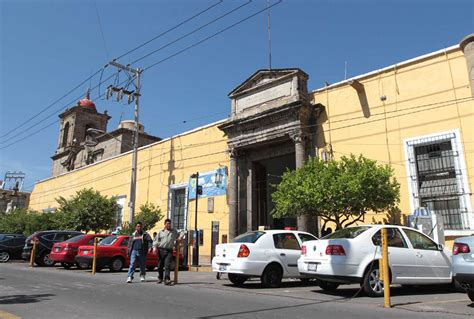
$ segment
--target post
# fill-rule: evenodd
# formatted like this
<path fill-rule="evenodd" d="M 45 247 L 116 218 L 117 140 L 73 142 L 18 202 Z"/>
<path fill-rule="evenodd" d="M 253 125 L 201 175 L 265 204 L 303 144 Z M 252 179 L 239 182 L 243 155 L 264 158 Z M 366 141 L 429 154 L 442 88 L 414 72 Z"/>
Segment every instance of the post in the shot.
<path fill-rule="evenodd" d="M 199 173 L 195 173 L 192 177 L 195 177 L 196 181 L 195 200 L 195 212 L 194 231 L 194 235 L 193 256 L 192 265 L 194 266 L 198 266 L 199 264 L 199 234 L 197 226 L 198 217 L 198 204 L 199 190 L 198 192 L 199 186 Z"/>
<path fill-rule="evenodd" d="M 93 274 L 95 275 L 96 271 L 96 265 L 97 251 L 97 247 L 98 237 L 94 238 L 94 245 L 93 256 L 92 273 Z"/>
<path fill-rule="evenodd" d="M 387 308 L 391 308 L 390 295 L 390 285 L 389 272 L 388 247 L 387 229 L 383 228 L 381 229 L 382 249 L 382 276 L 384 291 L 384 307 Z"/>
<path fill-rule="evenodd" d="M 238 194 L 238 185 L 237 154 L 234 148 L 229 150 L 230 158 L 230 163 L 229 186 L 229 234 L 229 240 L 230 240 L 237 236 L 238 230 L 237 232 L 238 226 L 238 206 L 237 202 Z"/>
<path fill-rule="evenodd" d="M 175 262 L 174 279 L 174 284 L 178 284 L 178 277 L 179 269 L 179 265 L 180 257 L 179 259 L 180 251 L 180 242 L 178 239 L 176 242 L 176 255 Z"/>
<path fill-rule="evenodd" d="M 34 240 L 33 243 L 32 252 L 31 250 L 30 259 L 30 266 L 32 267 L 34 266 L 34 262 L 36 253 L 36 250 L 37 240 Z"/>
<path fill-rule="evenodd" d="M 134 95 L 135 99 L 135 111 L 134 109 L 135 131 L 133 144 L 132 163 L 131 180 L 130 189 L 129 212 L 129 225 L 133 224 L 133 220 L 135 211 L 136 193 L 137 171 L 138 142 L 139 132 L 139 104 L 141 84 L 140 82 L 141 74 L 144 71 L 139 68 L 134 69 L 129 66 L 123 65 L 112 60 L 109 64 L 127 72 L 132 73 L 136 76 L 136 93 L 129 92 L 125 94 Z M 115 89 L 123 92 L 123 88 L 113 88 Z"/>

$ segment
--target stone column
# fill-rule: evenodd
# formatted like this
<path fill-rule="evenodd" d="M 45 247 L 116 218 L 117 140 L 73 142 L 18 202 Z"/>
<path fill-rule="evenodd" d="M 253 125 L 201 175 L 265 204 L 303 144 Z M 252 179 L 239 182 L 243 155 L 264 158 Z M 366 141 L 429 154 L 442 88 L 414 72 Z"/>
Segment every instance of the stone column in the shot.
<path fill-rule="evenodd" d="M 474 96 L 474 33 L 471 34 L 463 38 L 460 43 L 460 47 L 464 54 L 466 60 L 469 79 L 471 90 L 472 96 Z"/>
<path fill-rule="evenodd" d="M 253 205 L 253 185 L 254 177 L 253 179 L 254 173 L 253 164 L 251 161 L 247 161 L 247 167 L 248 171 L 246 183 L 246 193 L 247 191 L 246 198 L 247 198 L 246 205 L 247 227 L 247 231 L 252 231 L 255 225 L 254 226 Z"/>
<path fill-rule="evenodd" d="M 295 156 L 296 168 L 301 168 L 304 164 L 306 160 L 305 147 L 303 139 L 302 134 L 303 133 L 300 132 L 296 133 L 292 136 L 291 137 L 295 144 Z M 297 218 L 297 222 L 298 230 L 303 231 L 310 231 L 310 218 L 307 216 L 300 216 Z"/>
<path fill-rule="evenodd" d="M 238 201 L 237 203 L 238 195 L 238 180 L 237 159 L 237 155 L 235 149 L 229 149 L 230 159 L 229 185 L 229 242 L 237 235 L 238 231 L 237 232 L 238 224 Z"/>

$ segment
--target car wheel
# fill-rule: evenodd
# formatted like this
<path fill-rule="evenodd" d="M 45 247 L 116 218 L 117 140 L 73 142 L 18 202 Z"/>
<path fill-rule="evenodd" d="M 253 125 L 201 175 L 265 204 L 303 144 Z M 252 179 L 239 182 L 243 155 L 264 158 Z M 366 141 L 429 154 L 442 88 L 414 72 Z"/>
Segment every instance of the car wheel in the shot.
<path fill-rule="evenodd" d="M 54 266 L 55 262 L 54 260 L 50 259 L 50 254 L 49 252 L 46 252 L 42 253 L 39 259 L 38 265 L 39 264 L 41 266 L 45 266 L 50 267 Z"/>
<path fill-rule="evenodd" d="M 269 264 L 265 269 L 261 277 L 262 286 L 270 288 L 275 288 L 280 286 L 283 274 L 283 272 L 280 266 L 276 264 Z"/>
<path fill-rule="evenodd" d="M 62 267 L 66 269 L 70 269 L 73 265 L 74 264 L 66 263 L 62 262 L 61 265 Z"/>
<path fill-rule="evenodd" d="M 363 284 L 362 282 L 363 289 L 366 294 L 371 297 L 379 297 L 383 296 L 384 292 L 384 285 L 380 277 L 380 274 L 378 266 L 376 266 L 368 269 L 365 274 L 363 280 Z"/>
<path fill-rule="evenodd" d="M 11 256 L 10 257 L 10 253 L 6 251 L 2 251 L 1 253 L 0 251 L 0 262 L 3 263 L 7 262 L 9 261 Z"/>
<path fill-rule="evenodd" d="M 317 283 L 320 288 L 326 291 L 335 291 L 339 286 L 339 284 L 337 283 L 330 282 L 321 280 L 317 280 Z"/>
<path fill-rule="evenodd" d="M 248 276 L 240 275 L 229 273 L 228 274 L 228 278 L 231 283 L 237 286 L 241 286 L 242 285 L 247 281 L 249 277 Z"/>
<path fill-rule="evenodd" d="M 87 269 L 89 268 L 89 264 L 85 263 L 76 263 L 76 265 L 78 269 L 83 269 L 81 270 Z"/>
<path fill-rule="evenodd" d="M 474 290 L 470 290 L 467 292 L 469 299 L 470 297 L 470 300 L 474 302 Z"/>
<path fill-rule="evenodd" d="M 110 270 L 114 272 L 118 272 L 122 270 L 123 268 L 123 264 L 124 264 L 122 259 L 120 258 L 114 258 L 111 263 L 110 266 Z M 96 269 L 97 271 L 97 266 Z"/>

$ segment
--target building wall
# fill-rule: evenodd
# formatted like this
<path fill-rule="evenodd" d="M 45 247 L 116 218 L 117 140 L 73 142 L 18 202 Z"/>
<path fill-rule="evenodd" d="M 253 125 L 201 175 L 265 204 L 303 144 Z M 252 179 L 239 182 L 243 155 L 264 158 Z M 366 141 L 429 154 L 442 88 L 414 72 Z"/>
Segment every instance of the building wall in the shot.
<path fill-rule="evenodd" d="M 137 194 L 136 207 L 149 202 L 159 206 L 163 212 L 168 213 L 168 197 L 170 185 L 188 183 L 190 175 L 196 172 L 203 172 L 213 170 L 223 166 L 229 166 L 229 158 L 227 152 L 226 140 L 222 132 L 217 128 L 218 122 L 205 127 L 167 139 L 140 149 L 138 155 L 137 180 Z M 77 191 L 84 188 L 92 188 L 108 196 L 125 196 L 129 199 L 130 187 L 131 161 L 131 152 L 124 154 L 54 177 L 38 182 L 33 189 L 29 207 L 38 211 L 57 207 L 56 198 L 60 196 L 67 198 L 74 196 Z M 219 221 L 221 235 L 228 233 L 228 213 L 226 196 L 216 196 L 214 204 L 214 213 L 207 213 L 207 200 L 200 199 L 198 206 L 198 228 L 204 230 L 204 246 L 200 249 L 204 258 L 210 255 L 211 221 Z M 188 204 L 188 229 L 194 229 L 194 200 Z M 161 221 L 156 227 L 150 230 L 150 234 L 162 228 Z M 124 207 L 124 221 L 128 220 L 128 207 Z"/>
<path fill-rule="evenodd" d="M 324 149 L 330 153 L 331 149 L 335 158 L 351 154 L 362 154 L 383 164 L 390 164 L 394 169 L 395 175 L 401 186 L 401 198 L 400 207 L 403 214 L 411 214 L 414 208 L 411 202 L 410 176 L 407 171 L 407 158 L 405 152 L 405 140 L 430 135 L 437 133 L 458 130 L 460 134 L 461 147 L 464 154 L 461 159 L 466 164 L 464 174 L 469 188 L 463 191 L 469 193 L 471 229 L 474 229 L 472 221 L 472 195 L 474 152 L 474 103 L 471 92 L 465 58 L 462 51 L 457 46 L 444 51 L 397 66 L 390 67 L 357 79 L 364 89 L 355 84 L 353 86 L 347 81 L 314 91 L 313 94 L 314 102 L 325 107 L 325 113 L 319 118 L 318 143 L 320 154 Z M 367 222 L 382 220 L 381 215 L 368 216 Z"/>

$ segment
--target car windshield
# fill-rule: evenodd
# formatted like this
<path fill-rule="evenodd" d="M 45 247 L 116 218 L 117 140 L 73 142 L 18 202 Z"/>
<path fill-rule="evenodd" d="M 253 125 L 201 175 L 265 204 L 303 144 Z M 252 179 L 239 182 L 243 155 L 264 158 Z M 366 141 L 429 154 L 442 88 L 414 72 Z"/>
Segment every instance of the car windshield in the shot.
<path fill-rule="evenodd" d="M 257 231 L 253 232 L 248 232 L 243 234 L 236 237 L 232 240 L 232 243 L 255 243 L 261 236 L 265 234 L 265 232 Z"/>
<path fill-rule="evenodd" d="M 322 238 L 323 239 L 352 239 L 358 236 L 367 230 L 370 229 L 370 226 L 360 226 L 356 227 L 352 227 L 339 230 Z"/>
<path fill-rule="evenodd" d="M 116 240 L 119 238 L 116 236 L 110 236 L 103 239 L 103 240 L 98 243 L 98 245 L 103 246 L 109 246 L 116 242 Z"/>
<path fill-rule="evenodd" d="M 74 243 L 79 241 L 85 237 L 85 235 L 81 234 L 83 235 L 79 235 L 71 238 L 65 241 L 66 242 L 70 243 Z"/>

